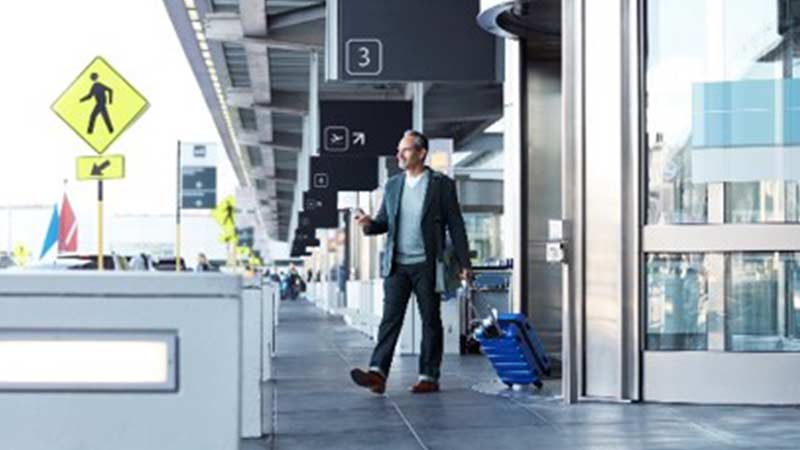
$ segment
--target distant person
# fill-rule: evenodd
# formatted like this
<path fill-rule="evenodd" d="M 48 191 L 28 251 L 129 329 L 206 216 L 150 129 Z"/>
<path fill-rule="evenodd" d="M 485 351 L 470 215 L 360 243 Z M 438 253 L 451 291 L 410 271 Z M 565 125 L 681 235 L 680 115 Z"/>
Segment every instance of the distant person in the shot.
<path fill-rule="evenodd" d="M 378 340 L 371 357 L 369 370 L 353 369 L 350 376 L 356 384 L 379 394 L 384 392 L 395 349 L 411 293 L 415 293 L 423 325 L 418 381 L 411 388 L 412 393 L 428 393 L 438 391 L 443 348 L 443 329 L 441 315 L 441 299 L 436 288 L 436 260 L 442 256 L 445 229 L 450 233 L 462 279 L 471 277 L 468 243 L 454 180 L 429 168 L 424 164 L 428 151 L 428 138 L 421 133 L 410 129 L 399 142 L 396 155 L 399 167 L 405 171 L 392 177 L 385 183 L 383 199 L 378 214 L 374 219 L 359 209 L 353 218 L 367 236 L 388 233 L 384 248 L 380 274 L 385 278 L 383 315 L 379 328 Z"/>
<path fill-rule="evenodd" d="M 79 100 L 81 103 L 94 98 L 95 105 L 90 115 L 87 133 L 93 135 L 96 120 L 98 115 L 101 115 L 109 133 L 113 133 L 114 129 L 108 112 L 106 104 L 111 105 L 113 102 L 113 90 L 107 86 L 97 81 L 99 77 L 97 73 L 92 73 L 90 77 L 93 83 L 88 94 Z"/>
<path fill-rule="evenodd" d="M 288 279 L 288 288 L 289 298 L 292 300 L 297 300 L 299 294 L 304 288 L 304 284 L 301 277 L 298 272 L 294 264 L 290 264 L 289 268 Z"/>
<path fill-rule="evenodd" d="M 130 264 L 130 271 L 149 271 L 148 256 L 144 253 L 140 253 L 132 258 Z"/>
<path fill-rule="evenodd" d="M 207 272 L 211 271 L 211 266 L 205 254 L 203 253 L 199 253 L 197 259 L 196 272 Z"/>

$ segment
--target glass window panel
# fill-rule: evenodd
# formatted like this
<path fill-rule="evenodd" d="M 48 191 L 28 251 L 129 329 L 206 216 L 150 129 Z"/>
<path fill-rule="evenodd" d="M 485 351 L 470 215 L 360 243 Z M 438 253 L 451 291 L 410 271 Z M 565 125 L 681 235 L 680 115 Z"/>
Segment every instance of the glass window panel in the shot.
<path fill-rule="evenodd" d="M 797 70 L 800 41 L 800 0 L 651 0 L 647 2 L 646 105 L 648 202 L 647 223 L 652 224 L 687 224 L 708 222 L 708 184 L 719 183 L 725 185 L 724 220 L 729 223 L 799 222 L 800 207 L 800 83 Z"/>
<path fill-rule="evenodd" d="M 476 255 L 473 263 L 481 265 L 490 265 L 503 262 L 502 245 L 502 215 L 491 213 L 463 213 L 465 228 L 468 238 L 470 251 L 475 251 Z"/>
<path fill-rule="evenodd" d="M 759 352 L 800 351 L 800 329 L 798 325 L 800 317 L 800 253 L 734 253 L 729 256 L 729 266 L 726 287 L 726 350 L 737 352 Z"/>
<path fill-rule="evenodd" d="M 646 350 L 707 350 L 708 280 L 708 271 L 702 254 L 652 254 L 647 257 L 646 271 L 647 283 L 647 313 Z"/>

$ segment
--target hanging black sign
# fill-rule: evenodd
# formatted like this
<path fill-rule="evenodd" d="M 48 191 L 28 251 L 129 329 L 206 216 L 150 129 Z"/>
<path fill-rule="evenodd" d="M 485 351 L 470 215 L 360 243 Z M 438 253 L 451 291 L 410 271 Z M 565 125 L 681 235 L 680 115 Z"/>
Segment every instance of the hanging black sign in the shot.
<path fill-rule="evenodd" d="M 412 128 L 412 103 L 408 101 L 321 101 L 320 106 L 320 154 L 326 156 L 367 157 L 392 156 L 396 154 L 397 144 L 405 131 Z"/>
<path fill-rule="evenodd" d="M 386 81 L 468 81 L 489 82 L 498 80 L 498 59 L 499 39 L 481 29 L 476 20 L 480 5 L 480 0 L 338 0 L 329 10 L 328 22 L 339 25 L 331 28 L 328 38 L 330 43 L 326 60 L 328 76 L 334 79 L 365 82 Z"/>
<path fill-rule="evenodd" d="M 315 228 L 338 228 L 337 192 L 331 189 L 311 189 L 308 191 L 303 192 L 303 211 L 307 217 L 311 219 Z"/>
<path fill-rule="evenodd" d="M 372 191 L 378 187 L 378 158 L 342 158 L 310 157 L 310 184 L 311 189 L 342 191 Z"/>

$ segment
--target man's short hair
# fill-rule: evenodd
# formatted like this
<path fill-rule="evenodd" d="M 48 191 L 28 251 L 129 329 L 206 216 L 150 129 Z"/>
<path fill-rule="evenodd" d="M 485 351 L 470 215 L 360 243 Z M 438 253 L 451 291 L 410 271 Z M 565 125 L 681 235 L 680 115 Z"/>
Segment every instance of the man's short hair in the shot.
<path fill-rule="evenodd" d="M 428 146 L 429 145 L 427 136 L 420 132 L 415 130 L 408 130 L 404 132 L 404 137 L 412 136 L 413 140 L 413 144 L 416 150 L 421 150 L 423 149 L 427 151 L 429 149 Z"/>

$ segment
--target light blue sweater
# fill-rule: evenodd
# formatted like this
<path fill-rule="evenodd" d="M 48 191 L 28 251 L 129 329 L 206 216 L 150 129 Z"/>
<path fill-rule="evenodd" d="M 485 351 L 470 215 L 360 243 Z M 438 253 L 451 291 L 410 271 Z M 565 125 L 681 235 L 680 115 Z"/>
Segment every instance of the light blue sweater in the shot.
<path fill-rule="evenodd" d="M 421 225 L 424 200 L 428 187 L 429 171 L 426 170 L 419 181 L 411 187 L 405 179 L 401 197 L 397 238 L 395 261 L 400 264 L 416 264 L 425 262 L 426 257 Z"/>

